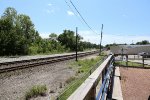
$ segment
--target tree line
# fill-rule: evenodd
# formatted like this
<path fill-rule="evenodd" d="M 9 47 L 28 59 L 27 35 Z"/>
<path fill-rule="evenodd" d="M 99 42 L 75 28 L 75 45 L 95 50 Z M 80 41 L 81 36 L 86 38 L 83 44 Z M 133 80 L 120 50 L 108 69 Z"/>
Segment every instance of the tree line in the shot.
<path fill-rule="evenodd" d="M 143 41 L 137 42 L 134 44 L 133 43 L 129 45 L 131 45 L 150 45 L 150 42 L 147 40 L 141 40 Z M 128 45 L 126 43 L 124 44 L 118 44 L 114 43 L 112 44 L 108 44 L 104 47 L 107 48 L 109 51 L 110 47 L 110 46 L 114 46 L 123 45 Z"/>
<path fill-rule="evenodd" d="M 146 45 L 150 44 L 150 42 L 147 40 L 142 40 L 141 42 L 137 42 L 136 45 Z"/>
<path fill-rule="evenodd" d="M 8 7 L 1 16 L 0 19 L 0 56 L 9 55 L 27 55 L 31 54 L 50 53 L 68 52 L 75 51 L 76 49 L 76 37 L 74 31 L 68 30 L 64 30 L 62 34 L 58 35 L 54 33 L 52 33 L 50 34 L 48 39 L 44 39 L 40 37 L 39 32 L 35 29 L 34 25 L 31 20 L 30 17 L 24 14 L 18 14 L 16 10 L 14 8 Z M 79 34 L 77 39 L 78 41 L 78 51 L 82 51 L 86 49 L 99 48 L 99 46 L 90 42 L 82 41 L 83 39 Z"/>

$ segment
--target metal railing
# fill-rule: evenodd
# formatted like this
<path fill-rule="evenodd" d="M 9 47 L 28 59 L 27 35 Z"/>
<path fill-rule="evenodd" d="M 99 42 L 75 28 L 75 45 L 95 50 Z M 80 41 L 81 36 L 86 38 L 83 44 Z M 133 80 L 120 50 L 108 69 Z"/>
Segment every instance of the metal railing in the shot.
<path fill-rule="evenodd" d="M 111 80 L 113 76 L 114 68 L 114 64 L 113 66 L 114 60 L 114 58 L 113 58 L 110 63 L 107 69 L 107 71 L 105 75 L 104 76 L 104 80 L 103 78 L 102 84 L 100 88 L 99 92 L 96 98 L 96 100 L 105 100 L 106 97 L 108 93 L 108 89 L 110 85 L 112 82 Z"/>
<path fill-rule="evenodd" d="M 114 57 L 115 56 L 111 55 L 95 70 L 81 85 L 67 100 L 95 100 L 95 99 L 99 100 L 103 100 L 106 96 L 105 94 L 108 89 L 109 85 L 107 84 L 110 84 L 111 75 L 113 71 L 113 68 L 115 67 L 112 66 L 114 61 Z M 96 87 L 101 77 L 102 74 L 102 81 L 103 85 L 101 86 L 100 91 L 97 97 L 96 96 Z"/>
<path fill-rule="evenodd" d="M 100 61 L 99 61 L 94 65 L 92 67 L 89 71 L 82 76 L 77 79 L 78 80 L 73 81 L 73 84 L 72 82 L 66 86 L 66 88 L 57 98 L 57 100 L 65 100 L 67 96 L 68 97 L 69 97 L 68 94 L 68 93 L 72 93 L 71 92 L 73 93 L 71 87 L 72 88 L 74 88 L 81 85 L 92 73 L 96 70 L 107 57 L 108 56 L 103 56 L 105 57 L 102 57 Z"/>

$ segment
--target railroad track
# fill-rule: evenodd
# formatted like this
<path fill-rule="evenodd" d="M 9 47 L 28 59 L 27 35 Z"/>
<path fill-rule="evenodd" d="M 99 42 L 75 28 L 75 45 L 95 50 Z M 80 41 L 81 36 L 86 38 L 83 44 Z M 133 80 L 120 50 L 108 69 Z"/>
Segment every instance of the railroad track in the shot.
<path fill-rule="evenodd" d="M 50 57 L 40 58 L 26 60 L 14 61 L 10 62 L 6 62 L 0 63 L 0 73 L 2 73 L 16 70 L 23 69 L 27 68 L 32 67 L 43 65 L 49 64 L 53 63 L 67 60 L 72 59 L 76 57 L 76 54 L 66 54 L 68 55 L 63 55 Z M 78 53 L 78 57 L 81 57 L 94 54 L 99 52 L 97 51 L 92 51 L 90 52 L 86 52 Z"/>

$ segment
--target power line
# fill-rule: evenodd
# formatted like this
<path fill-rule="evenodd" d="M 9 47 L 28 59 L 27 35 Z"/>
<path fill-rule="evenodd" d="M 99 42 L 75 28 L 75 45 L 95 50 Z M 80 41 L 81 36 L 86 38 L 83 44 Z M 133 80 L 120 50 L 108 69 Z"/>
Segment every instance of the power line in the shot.
<path fill-rule="evenodd" d="M 81 22 L 81 20 L 78 16 L 74 11 L 67 1 L 65 0 L 64 0 L 66 4 L 75 15 L 79 21 L 83 24 L 84 24 L 82 20 Z"/>
<path fill-rule="evenodd" d="M 71 7 L 66 0 L 64 0 L 68 7 L 73 11 Z"/>
<path fill-rule="evenodd" d="M 98 33 L 93 30 L 85 20 L 81 14 L 76 7 L 71 0 L 70 1 L 70 2 L 79 15 L 83 21 L 92 32 L 97 34 L 100 35 Z"/>

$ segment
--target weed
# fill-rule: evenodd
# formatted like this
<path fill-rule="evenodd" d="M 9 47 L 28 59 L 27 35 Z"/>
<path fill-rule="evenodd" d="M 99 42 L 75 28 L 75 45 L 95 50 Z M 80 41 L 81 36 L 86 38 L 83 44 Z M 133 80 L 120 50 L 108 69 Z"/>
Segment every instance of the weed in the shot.
<path fill-rule="evenodd" d="M 37 86 L 33 86 L 27 93 L 26 91 L 25 99 L 28 100 L 33 97 L 42 96 L 46 96 L 47 89 L 46 85 L 35 85 Z"/>
<path fill-rule="evenodd" d="M 60 81 L 59 88 L 62 88 L 62 83 Z"/>
<path fill-rule="evenodd" d="M 78 73 L 81 73 L 80 69 L 79 71 L 78 69 Z"/>
<path fill-rule="evenodd" d="M 50 93 L 55 93 L 55 91 L 54 90 L 50 90 L 49 94 Z"/>
<path fill-rule="evenodd" d="M 68 78 L 65 82 L 68 84 L 75 80 L 75 77 L 72 77 Z"/>
<path fill-rule="evenodd" d="M 72 69 L 71 65 L 70 67 L 69 65 L 69 69 Z"/>
<path fill-rule="evenodd" d="M 68 87 L 67 85 L 66 87 L 62 93 L 62 94 L 59 95 L 58 100 L 65 100 L 79 87 L 86 79 L 90 74 L 91 73 L 101 64 L 101 58 L 103 56 L 98 57 L 94 59 L 88 59 L 82 60 L 78 60 L 78 62 L 76 62 L 72 63 L 72 66 L 74 66 L 79 69 L 77 70 L 75 76 L 76 74 L 77 78 L 73 77 L 71 77 L 65 81 L 67 82 L 65 83 L 68 83 Z M 82 75 L 77 75 L 80 74 L 81 74 L 82 72 Z M 94 70 L 91 70 L 92 69 Z"/>
<path fill-rule="evenodd" d="M 93 57 L 91 60 L 92 61 L 94 61 Z"/>

